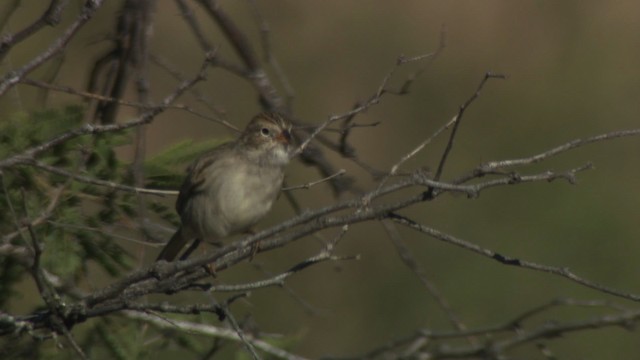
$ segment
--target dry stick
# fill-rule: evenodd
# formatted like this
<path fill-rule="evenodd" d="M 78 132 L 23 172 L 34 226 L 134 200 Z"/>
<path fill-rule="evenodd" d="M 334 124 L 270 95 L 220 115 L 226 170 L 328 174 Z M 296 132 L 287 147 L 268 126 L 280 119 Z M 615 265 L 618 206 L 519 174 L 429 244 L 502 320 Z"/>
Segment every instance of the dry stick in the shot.
<path fill-rule="evenodd" d="M 401 165 L 412 157 L 418 153 L 425 147 L 429 144 L 442 133 L 457 122 L 457 118 L 454 116 L 453 118 L 438 129 L 430 136 L 413 149 L 408 153 L 403 156 L 398 162 L 394 164 L 389 172 L 385 174 L 385 177 L 379 182 L 377 190 L 379 190 L 385 185 L 389 178 L 396 175 Z"/>
<path fill-rule="evenodd" d="M 494 334 L 518 331 L 518 333 L 514 335 L 514 339 L 521 337 L 526 334 L 526 330 L 520 328 L 520 324 L 522 320 L 528 317 L 553 308 L 557 306 L 568 306 L 611 307 L 615 309 L 622 310 L 622 314 L 613 316 L 618 316 L 619 324 L 623 326 L 629 325 L 624 321 L 637 321 L 634 311 L 625 309 L 605 301 L 598 300 L 592 301 L 584 301 L 569 299 L 558 299 L 526 311 L 512 319 L 501 324 L 489 327 L 458 331 L 452 331 L 438 332 L 427 329 L 418 330 L 414 334 L 394 340 L 361 356 L 355 357 L 353 359 L 371 359 L 383 354 L 391 352 L 395 349 L 420 339 L 424 339 L 430 341 L 437 341 L 461 338 L 482 336 L 490 339 Z M 603 321 L 612 316 L 604 316 L 581 322 L 585 329 L 597 328 L 611 325 L 611 322 Z M 431 348 L 440 349 L 445 347 L 451 351 L 460 352 L 463 348 L 465 352 L 476 351 L 483 346 L 490 346 L 491 342 L 489 345 L 477 345 L 471 348 L 467 347 L 462 348 L 449 345 L 436 346 Z M 566 325 L 557 323 L 552 323 L 558 329 L 567 329 Z M 441 356 L 446 358 L 446 355 L 436 350 L 434 351 Z M 405 356 L 410 358 L 412 354 L 405 354 Z M 551 328 L 546 329 L 552 334 Z"/>
<path fill-rule="evenodd" d="M 272 85 L 267 75 L 261 67 L 247 37 L 224 11 L 217 1 L 213 0 L 198 0 L 205 10 L 220 28 L 226 38 L 229 40 L 235 51 L 249 71 L 247 78 L 251 81 L 258 92 L 262 100 L 267 104 L 269 108 L 278 110 L 283 108 L 284 103 L 277 91 Z"/>
<path fill-rule="evenodd" d="M 210 313 L 220 315 L 220 306 L 217 305 L 207 304 L 174 305 L 165 302 L 159 303 L 140 303 L 130 302 L 125 304 L 125 310 L 133 310 L 143 312 L 169 313 L 176 314 L 181 314 L 192 315 L 204 313 Z"/>
<path fill-rule="evenodd" d="M 61 36 L 54 40 L 48 48 L 19 69 L 11 71 L 4 76 L 0 81 L 0 96 L 4 95 L 6 91 L 22 80 L 25 76 L 63 50 L 71 39 L 77 32 L 95 13 L 102 4 L 104 0 L 86 0 L 80 15 L 76 19 L 64 32 Z"/>
<path fill-rule="evenodd" d="M 557 299 L 547 303 L 537 306 L 525 311 L 511 319 L 500 324 L 488 327 L 482 328 L 471 329 L 463 331 L 453 331 L 437 332 L 424 329 L 419 332 L 420 336 L 428 337 L 433 340 L 453 339 L 471 336 L 488 336 L 497 333 L 517 331 L 522 327 L 522 322 L 529 318 L 540 314 L 545 311 L 551 310 L 558 306 L 575 306 L 598 307 L 609 307 L 619 311 L 625 314 L 631 314 L 633 311 L 607 301 L 600 300 L 586 301 L 570 299 Z"/>
<path fill-rule="evenodd" d="M 418 223 L 406 217 L 390 212 L 388 218 L 398 223 L 428 235 L 436 239 L 462 248 L 492 259 L 504 265 L 508 265 L 549 273 L 563 277 L 582 285 L 604 293 L 635 301 L 640 301 L 640 295 L 628 293 L 599 284 L 581 277 L 572 272 L 567 268 L 562 268 L 540 264 L 503 255 L 495 252 L 491 250 L 463 240 Z"/>
<path fill-rule="evenodd" d="M 282 188 L 282 191 L 288 191 L 300 189 L 308 189 L 312 187 L 321 183 L 329 181 L 334 178 L 344 175 L 347 171 L 344 169 L 340 169 L 339 171 L 327 177 L 301 185 L 291 186 Z"/>
<path fill-rule="evenodd" d="M 52 0 L 43 15 L 34 22 L 14 34 L 4 34 L 1 39 L 0 44 L 0 60 L 1 62 L 14 45 L 24 40 L 39 31 L 45 26 L 54 26 L 58 25 L 61 19 L 61 14 L 68 2 L 68 0 Z M 14 11 L 19 5 L 19 1 L 16 1 Z"/>
<path fill-rule="evenodd" d="M 434 180 L 437 181 L 440 179 L 445 162 L 452 147 L 455 136 L 460 122 L 465 111 L 475 100 L 479 95 L 486 82 L 491 78 L 499 78 L 504 79 L 505 75 L 495 75 L 487 72 L 479 84 L 475 92 L 460 108 L 457 114 L 452 119 L 437 130 L 426 139 L 408 153 L 404 155 L 401 159 L 392 166 L 391 169 L 379 183 L 378 188 L 379 189 L 387 182 L 389 178 L 397 174 L 400 166 L 420 152 L 437 137 L 443 132 L 453 126 L 451 134 L 447 145 L 440 161 Z M 424 198 L 428 197 L 426 194 Z"/>
<path fill-rule="evenodd" d="M 445 299 L 435 286 L 426 277 L 423 270 L 411 255 L 409 251 L 402 243 L 396 228 L 390 223 L 383 220 L 382 223 L 386 230 L 402 260 L 418 277 L 448 317 L 451 322 L 457 329 L 461 330 L 465 329 L 465 326 L 451 308 Z M 391 176 L 395 175 L 402 164 L 419 152 L 436 137 L 454 123 L 454 126 L 451 136 L 439 168 L 439 172 L 441 173 L 447 154 L 451 147 L 456 130 L 459 124 L 465 109 L 477 98 L 486 81 L 490 77 L 488 73 L 481 82 L 473 96 L 462 105 L 458 114 L 453 119 L 438 130 L 428 138 L 394 164 L 388 174 L 379 182 L 378 191 Z M 403 61 L 415 61 L 419 57 Z M 474 344 L 474 339 L 469 338 L 470 342 Z M 439 175 L 436 175 L 435 180 L 439 180 Z M 365 203 L 369 202 L 365 197 Z M 435 56 L 441 50 L 439 49 Z"/>
<path fill-rule="evenodd" d="M 237 335 L 244 347 L 254 360 L 261 360 L 261 358 L 255 349 L 253 345 L 249 340 L 247 336 L 237 322 L 235 318 L 228 308 L 228 304 L 218 305 L 212 297 L 212 300 L 215 305 L 220 307 L 220 312 L 223 317 L 230 325 Z"/>
<path fill-rule="evenodd" d="M 575 148 L 588 144 L 605 140 L 636 135 L 640 134 L 640 129 L 630 129 L 626 130 L 623 130 L 611 132 L 590 137 L 583 139 L 576 139 L 539 154 L 529 157 L 524 158 L 498 161 L 492 161 L 481 165 L 479 169 L 484 171 L 488 171 L 511 166 L 515 166 L 533 164 Z"/>
<path fill-rule="evenodd" d="M 139 194 L 146 194 L 160 196 L 177 196 L 179 191 L 171 190 L 164 190 L 150 189 L 138 187 L 134 187 L 120 184 L 112 181 L 107 181 L 87 176 L 80 175 L 63 169 L 48 165 L 35 159 L 25 159 L 21 164 L 33 166 L 51 173 L 64 176 L 68 178 L 89 184 L 105 187 L 109 189 L 119 190 Z"/>
<path fill-rule="evenodd" d="M 301 214 L 303 210 L 299 202 L 295 196 L 293 191 L 287 191 L 292 187 L 289 187 L 285 179 L 283 183 L 283 187 L 284 195 L 287 200 L 292 208 L 295 214 L 297 215 Z M 321 243 L 325 243 L 323 236 L 317 233 L 312 235 Z M 334 175 L 330 175 L 330 177 Z"/>
<path fill-rule="evenodd" d="M 187 24 L 191 27 L 191 31 L 192 31 L 201 47 L 207 52 L 214 51 L 214 46 L 210 43 L 201 27 L 200 26 L 195 16 L 193 11 L 186 2 L 185 0 L 175 0 L 175 1 L 179 8 L 182 16 Z"/>
<path fill-rule="evenodd" d="M 346 142 L 346 138 L 341 135 L 347 133 L 349 128 L 373 126 L 378 126 L 381 122 L 376 122 L 374 123 L 368 124 L 361 126 L 357 124 L 351 124 L 346 127 L 346 132 L 339 129 L 325 128 L 325 132 L 337 132 L 341 134 L 340 140 L 344 139 L 345 141 L 336 142 L 322 134 L 318 134 L 315 138 L 317 142 L 334 151 L 355 164 L 371 175 L 374 179 L 382 176 L 386 174 L 386 172 L 377 169 L 361 160 L 355 153 L 355 149 Z"/>
<path fill-rule="evenodd" d="M 310 315 L 317 316 L 321 314 L 326 314 L 327 311 L 314 305 L 310 302 L 306 300 L 291 287 L 284 282 L 279 287 L 284 290 L 287 294 L 299 304 L 300 304 L 307 314 Z M 252 266 L 266 276 L 276 276 L 273 272 L 266 269 L 260 264 L 253 260 Z"/>
<path fill-rule="evenodd" d="M 260 38 L 265 62 L 271 66 L 275 73 L 277 79 L 282 86 L 284 90 L 286 98 L 285 106 L 287 112 L 291 112 L 294 98 L 295 96 L 295 91 L 289 80 L 276 57 L 272 51 L 271 46 L 270 30 L 269 25 L 260 12 L 256 3 L 255 0 L 249 0 L 254 16 L 255 20 L 258 24 L 260 32 Z"/>
<path fill-rule="evenodd" d="M 93 91 L 99 82 L 100 74 L 105 66 L 109 68 L 102 82 L 102 93 L 118 99 L 123 97 L 132 74 L 136 70 L 144 69 L 144 47 L 145 37 L 148 33 L 146 30 L 148 15 L 144 13 L 149 11 L 149 3 L 155 0 L 123 0 L 115 25 L 112 46 L 99 58 L 94 62 L 88 85 L 89 91 Z M 110 102 L 98 102 L 95 106 L 93 121 L 103 124 L 115 123 L 118 109 L 117 104 Z M 139 133 L 142 130 L 135 130 Z"/>
<path fill-rule="evenodd" d="M 4 6 L 0 10 L 0 31 L 3 31 L 9 20 L 20 6 L 22 1 L 18 0 L 10 0 L 4 2 Z M 3 47 L 5 42 L 10 41 L 10 39 L 0 40 L 0 50 Z M 8 39 L 11 35 L 6 35 Z M 0 61 L 2 56 L 0 55 Z"/>
<path fill-rule="evenodd" d="M 467 347 L 434 347 L 429 354 L 431 359 L 468 358 L 474 358 L 479 357 L 486 358 L 488 354 L 494 358 L 502 358 L 501 355 L 506 351 L 517 346 L 543 339 L 556 338 L 571 332 L 602 328 L 612 326 L 627 326 L 640 320 L 640 311 L 632 311 L 617 315 L 607 315 L 587 320 L 568 322 L 549 322 L 541 325 L 531 330 L 521 332 L 511 337 L 504 340 L 499 340 L 482 345 Z M 435 338 L 434 334 L 424 334 L 429 338 Z M 473 332 L 482 335 L 481 329 Z"/>
<path fill-rule="evenodd" d="M 73 230 L 83 230 L 88 232 L 97 233 L 104 233 L 106 229 L 95 227 L 76 225 L 54 221 L 47 221 L 51 224 L 58 227 Z M 144 241 L 139 239 L 111 233 L 111 238 L 126 241 L 137 244 L 142 244 L 148 246 L 155 246 L 160 247 L 164 245 L 164 243 Z"/>
<path fill-rule="evenodd" d="M 549 150 L 538 153 L 532 156 L 522 158 L 493 161 L 481 164 L 470 172 L 457 178 L 452 181 L 453 184 L 463 184 L 473 179 L 481 177 L 488 174 L 494 174 L 498 171 L 508 167 L 534 164 L 573 149 L 589 144 L 617 138 L 628 137 L 640 135 L 640 129 L 628 129 L 626 130 L 620 130 L 581 139 L 575 139 L 557 146 Z M 441 191 L 436 189 L 434 195 Z"/>
<path fill-rule="evenodd" d="M 165 329 L 165 328 L 178 329 L 189 333 L 205 335 L 233 341 L 239 341 L 238 335 L 233 330 L 221 328 L 206 324 L 202 324 L 179 320 L 174 320 L 168 321 L 153 315 L 135 311 L 124 311 L 124 315 L 129 318 L 144 321 L 160 328 Z M 263 340 L 257 339 L 251 336 L 247 336 L 248 341 L 250 341 L 254 347 L 266 353 L 278 358 L 289 360 L 306 360 L 304 358 L 288 352 L 272 345 L 268 342 Z"/>
<path fill-rule="evenodd" d="M 289 155 L 292 158 L 302 153 L 312 140 L 320 133 L 331 124 L 337 121 L 349 118 L 366 110 L 372 106 L 379 103 L 383 92 L 381 89 L 385 86 L 391 74 L 388 74 L 383 80 L 377 93 L 364 104 L 355 107 L 351 110 L 341 114 L 329 116 L 326 120 L 311 131 L 307 138 Z"/>
<path fill-rule="evenodd" d="M 458 330 L 466 330 L 466 326 L 452 308 L 446 299 L 433 282 L 427 277 L 423 268 L 413 256 L 407 246 L 403 243 L 401 235 L 394 224 L 386 220 L 381 220 L 381 222 L 397 252 L 403 262 L 418 278 L 425 287 L 431 296 L 434 298 L 441 309 L 447 316 L 452 325 Z M 470 342 L 473 343 L 473 339 L 469 338 Z"/>
<path fill-rule="evenodd" d="M 440 180 L 447 160 L 453 145 L 453 143 L 463 116 L 466 110 L 478 97 L 481 91 L 489 79 L 507 79 L 506 75 L 487 72 L 474 93 L 460 108 L 457 115 L 454 118 L 455 122 L 450 135 L 449 140 L 443 153 L 434 177 L 434 180 Z M 433 196 L 433 189 L 430 188 L 424 193 L 425 199 L 429 198 Z"/>
<path fill-rule="evenodd" d="M 408 94 L 411 86 L 417 77 L 421 75 L 442 52 L 446 45 L 446 33 L 443 28 L 440 34 L 440 41 L 437 49 L 430 53 L 415 56 L 411 57 L 399 56 L 394 65 L 384 78 L 376 94 L 372 98 L 380 98 L 383 94 L 388 93 L 399 95 L 403 95 Z M 386 85 L 392 76 L 399 67 L 407 63 L 425 60 L 428 60 L 424 66 L 416 72 L 409 76 L 397 91 L 388 90 Z M 339 149 L 341 155 L 346 156 L 358 165 L 370 173 L 375 178 L 384 175 L 381 171 L 376 170 L 359 159 L 352 153 L 347 153 L 347 139 L 350 132 L 350 123 L 358 113 L 358 112 L 346 117 L 344 123 L 347 127 L 341 136 Z M 386 182 L 389 177 L 395 175 L 400 165 L 421 150 L 431 140 L 427 140 L 424 144 L 418 146 L 413 153 L 406 156 L 402 159 L 392 169 L 379 184 L 379 188 Z M 353 108 L 358 108 L 361 103 L 356 103 Z M 445 125 L 446 128 L 451 125 Z"/>
<path fill-rule="evenodd" d="M 192 88 L 188 91 L 194 95 L 195 99 L 204 105 L 216 115 L 214 116 L 210 116 L 197 112 L 184 104 L 179 107 L 197 116 L 220 124 L 232 130 L 237 133 L 241 133 L 241 129 L 224 119 L 224 110 L 219 109 L 217 106 L 200 91 L 196 88 Z M 178 70 L 166 59 L 152 53 L 150 54 L 150 60 L 155 64 L 169 73 L 173 77 L 180 82 L 184 81 L 186 77 Z M 219 56 L 214 49 L 208 54 L 212 54 L 210 57 L 210 65 L 219 64 Z"/>
<path fill-rule="evenodd" d="M 285 279 L 311 266 L 327 261 L 359 260 L 359 256 L 337 256 L 332 254 L 337 244 L 344 236 L 348 230 L 348 225 L 344 225 L 339 233 L 322 249 L 315 255 L 294 265 L 284 272 L 266 279 L 249 283 L 232 285 L 226 284 L 222 284 L 206 286 L 206 290 L 210 292 L 241 292 L 274 286 L 284 286 Z"/>
<path fill-rule="evenodd" d="M 206 52 L 212 52 L 217 50 L 206 38 L 196 18 L 193 14 L 193 11 L 184 0 L 176 0 L 184 19 L 187 23 L 199 43 L 202 50 Z M 245 68 L 220 58 L 221 57 L 216 57 L 212 62 L 211 66 L 216 66 L 228 71 L 233 74 L 251 81 L 250 73 Z M 220 111 L 212 108 L 216 113 L 220 114 Z M 178 72 L 167 69 L 173 74 Z"/>
<path fill-rule="evenodd" d="M 454 139 L 460 124 L 463 116 L 467 108 L 479 97 L 480 93 L 489 79 L 506 79 L 508 76 L 501 74 L 494 74 L 490 72 L 485 74 L 483 79 L 478 86 L 474 94 L 461 106 L 457 115 L 456 116 L 456 121 L 451 132 L 450 138 L 444 151 L 439 164 L 435 175 L 433 180 L 439 180 L 442 174 L 446 161 L 451 150 L 453 146 Z"/>
<path fill-rule="evenodd" d="M 520 327 L 525 320 L 557 307 L 564 306 L 596 307 L 611 308 L 623 312 L 629 312 L 630 310 L 624 307 L 609 301 L 599 300 L 583 301 L 585 300 L 577 300 L 569 298 L 558 298 L 560 299 L 555 299 L 547 303 L 534 307 L 513 318 L 502 326 L 503 329 L 511 329 Z"/>
<path fill-rule="evenodd" d="M 560 323 L 550 323 L 544 324 L 526 333 L 518 335 L 506 340 L 495 343 L 491 348 L 497 352 L 503 352 L 518 345 L 540 339 L 544 339 L 572 332 L 610 326 L 623 327 L 631 323 L 637 323 L 640 319 L 640 311 L 633 311 L 623 314 L 598 317 L 590 320 Z"/>

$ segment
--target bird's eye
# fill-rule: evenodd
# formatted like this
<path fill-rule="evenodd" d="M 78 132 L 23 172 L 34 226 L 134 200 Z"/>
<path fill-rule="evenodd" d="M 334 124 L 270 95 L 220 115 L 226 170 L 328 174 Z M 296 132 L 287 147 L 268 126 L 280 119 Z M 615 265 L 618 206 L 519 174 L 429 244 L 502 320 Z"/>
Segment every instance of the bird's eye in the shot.
<path fill-rule="evenodd" d="M 270 134 L 270 130 L 267 128 L 262 128 L 261 130 L 261 134 L 265 136 L 271 135 Z"/>

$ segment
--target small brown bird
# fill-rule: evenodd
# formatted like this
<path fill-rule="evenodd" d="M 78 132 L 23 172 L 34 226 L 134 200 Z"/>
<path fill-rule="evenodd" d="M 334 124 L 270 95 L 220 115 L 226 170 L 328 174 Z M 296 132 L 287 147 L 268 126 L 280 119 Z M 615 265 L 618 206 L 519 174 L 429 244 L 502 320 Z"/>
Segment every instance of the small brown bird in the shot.
<path fill-rule="evenodd" d="M 290 159 L 291 125 L 282 115 L 272 112 L 264 112 L 253 118 L 238 139 L 215 148 L 199 158 L 189 167 L 176 203 L 176 210 L 181 218 L 181 225 L 160 253 L 156 260 L 173 261 L 190 241 L 196 242 L 182 255 L 181 259 L 186 258 L 201 240 L 220 245 L 222 239 L 228 236 L 246 231 L 266 215 L 279 195 L 284 177 L 284 169 Z"/>

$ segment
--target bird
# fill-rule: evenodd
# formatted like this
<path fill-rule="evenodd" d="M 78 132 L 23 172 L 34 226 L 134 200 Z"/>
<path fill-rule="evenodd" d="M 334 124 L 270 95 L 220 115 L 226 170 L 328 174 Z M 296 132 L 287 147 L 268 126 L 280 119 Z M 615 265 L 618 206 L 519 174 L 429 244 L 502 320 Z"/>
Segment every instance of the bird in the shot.
<path fill-rule="evenodd" d="M 290 160 L 292 139 L 291 132 L 291 124 L 282 114 L 275 112 L 262 112 L 251 119 L 244 130 L 236 140 L 220 145 L 198 158 L 188 167 L 186 176 L 181 186 L 175 208 L 180 217 L 181 225 L 161 251 L 156 260 L 174 261 L 186 245 L 192 242 L 191 246 L 184 252 L 180 259 L 184 260 L 203 241 L 220 246 L 224 238 L 239 233 L 246 232 L 269 212 L 280 193 L 284 177 L 285 169 Z"/>

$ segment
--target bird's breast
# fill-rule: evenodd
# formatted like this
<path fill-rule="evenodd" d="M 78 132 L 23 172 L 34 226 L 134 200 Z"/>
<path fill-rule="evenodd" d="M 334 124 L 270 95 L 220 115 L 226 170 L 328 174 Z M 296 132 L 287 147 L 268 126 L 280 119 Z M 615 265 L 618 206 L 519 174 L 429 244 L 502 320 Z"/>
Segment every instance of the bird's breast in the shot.
<path fill-rule="evenodd" d="M 242 231 L 253 225 L 263 217 L 269 211 L 277 197 L 281 187 L 283 176 L 282 170 L 278 168 L 249 165 L 240 165 L 232 168 L 223 176 L 217 178 L 217 182 L 211 190 L 215 193 L 210 197 L 217 204 L 211 204 L 218 208 L 221 219 L 227 227 L 229 234 Z"/>

